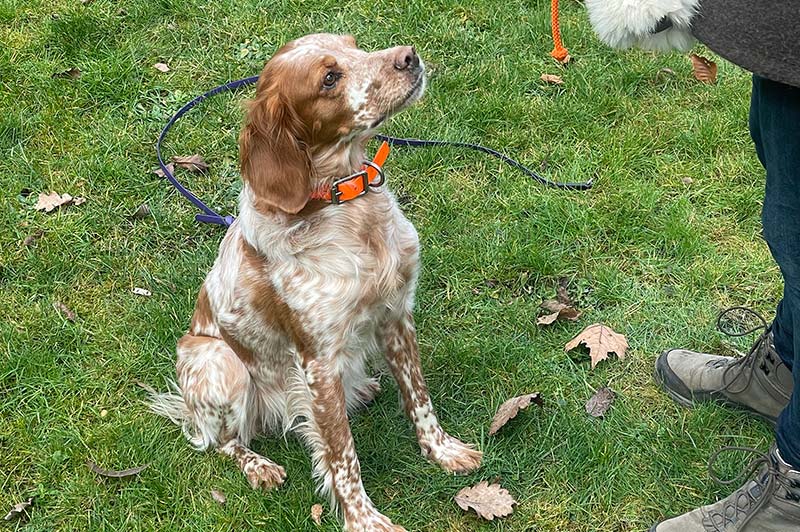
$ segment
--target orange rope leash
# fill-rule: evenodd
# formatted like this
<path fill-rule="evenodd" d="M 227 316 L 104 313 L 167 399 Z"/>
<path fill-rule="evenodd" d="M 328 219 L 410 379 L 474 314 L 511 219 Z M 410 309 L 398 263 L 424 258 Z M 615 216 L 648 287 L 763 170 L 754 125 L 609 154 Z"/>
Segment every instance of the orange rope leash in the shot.
<path fill-rule="evenodd" d="M 558 61 L 564 63 L 568 60 L 569 55 L 567 49 L 563 46 L 561 38 L 559 20 L 559 15 L 558 0 L 551 0 L 551 20 L 552 36 L 554 45 L 554 49 L 551 51 L 550 55 Z"/>

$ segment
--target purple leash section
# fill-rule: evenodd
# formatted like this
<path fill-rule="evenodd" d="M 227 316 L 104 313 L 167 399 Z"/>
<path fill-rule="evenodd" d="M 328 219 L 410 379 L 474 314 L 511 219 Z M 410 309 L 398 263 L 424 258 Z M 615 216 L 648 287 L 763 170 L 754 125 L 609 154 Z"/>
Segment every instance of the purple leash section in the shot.
<path fill-rule="evenodd" d="M 155 145 L 158 162 L 163 174 L 180 193 L 203 212 L 195 214 L 195 220 L 199 222 L 230 226 L 236 218 L 231 215 L 223 216 L 209 207 L 178 181 L 163 160 L 161 152 L 161 145 L 168 132 L 177 120 L 198 104 L 207 98 L 221 92 L 234 90 L 240 87 L 256 83 L 260 76 L 252 76 L 224 84 L 214 88 L 195 98 L 181 107 L 170 119 L 162 130 Z M 519 162 L 495 150 L 476 144 L 462 142 L 438 140 L 425 140 L 409 138 L 398 138 L 381 135 L 375 135 L 376 140 L 385 141 L 394 146 L 419 147 L 427 147 L 432 146 L 465 148 L 491 155 L 522 172 L 539 183 L 550 187 L 568 190 L 590 190 L 593 185 L 592 179 L 585 182 L 553 182 L 541 176 Z"/>

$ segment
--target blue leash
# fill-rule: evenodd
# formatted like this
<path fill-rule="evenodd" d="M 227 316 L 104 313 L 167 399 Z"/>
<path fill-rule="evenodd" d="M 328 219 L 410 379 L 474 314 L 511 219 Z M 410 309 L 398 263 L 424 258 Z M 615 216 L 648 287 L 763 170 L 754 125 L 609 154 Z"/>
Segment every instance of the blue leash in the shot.
<path fill-rule="evenodd" d="M 178 181 L 164 162 L 161 152 L 161 145 L 168 132 L 177 120 L 199 103 L 209 97 L 225 91 L 231 91 L 240 87 L 256 83 L 260 76 L 252 76 L 224 84 L 214 88 L 186 103 L 172 116 L 160 133 L 155 147 L 159 165 L 164 175 L 176 189 L 202 212 L 195 215 L 195 219 L 199 222 L 230 226 L 236 218 L 232 215 L 222 216 L 209 207 Z M 419 147 L 428 147 L 432 146 L 465 148 L 491 155 L 514 167 L 541 184 L 555 188 L 570 190 L 589 190 L 593 185 L 593 181 L 579 182 L 553 182 L 541 176 L 519 162 L 495 150 L 476 144 L 461 142 L 437 140 L 425 140 L 409 138 L 398 138 L 381 135 L 375 135 L 376 140 L 385 141 L 394 146 Z"/>

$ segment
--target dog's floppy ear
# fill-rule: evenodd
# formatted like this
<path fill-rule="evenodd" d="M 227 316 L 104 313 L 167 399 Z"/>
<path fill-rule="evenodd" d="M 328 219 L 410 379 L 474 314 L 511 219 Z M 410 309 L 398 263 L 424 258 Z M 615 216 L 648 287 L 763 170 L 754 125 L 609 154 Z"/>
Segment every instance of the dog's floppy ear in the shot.
<path fill-rule="evenodd" d="M 241 176 L 254 195 L 257 204 L 262 203 L 288 213 L 295 214 L 304 208 L 311 194 L 312 168 L 310 157 L 303 139 L 305 137 L 303 124 L 290 105 L 278 91 L 264 90 L 259 85 L 259 95 L 251 102 L 245 125 L 239 137 Z"/>

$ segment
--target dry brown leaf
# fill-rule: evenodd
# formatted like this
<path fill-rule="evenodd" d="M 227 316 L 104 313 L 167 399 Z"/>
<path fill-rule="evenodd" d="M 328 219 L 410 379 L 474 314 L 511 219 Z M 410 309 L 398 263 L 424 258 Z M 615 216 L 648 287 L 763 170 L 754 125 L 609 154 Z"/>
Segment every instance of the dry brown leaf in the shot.
<path fill-rule="evenodd" d="M 515 397 L 504 402 L 498 409 L 492 421 L 489 432 L 490 436 L 496 433 L 511 419 L 517 416 L 520 410 L 527 408 L 533 402 L 540 406 L 543 406 L 543 401 L 539 393 L 532 393 Z"/>
<path fill-rule="evenodd" d="M 166 176 L 164 172 L 160 166 L 152 171 L 153 173 L 162 178 L 165 178 Z M 170 173 L 174 175 L 174 167 L 175 167 L 174 163 L 169 163 L 165 165 L 167 169 Z"/>
<path fill-rule="evenodd" d="M 628 347 L 628 343 L 625 336 L 617 333 L 610 328 L 600 323 L 596 323 L 587 327 L 567 344 L 565 346 L 565 351 L 569 351 L 582 344 L 589 348 L 592 369 L 601 361 L 607 359 L 610 353 L 616 353 L 620 359 L 624 359 L 625 354 Z"/>
<path fill-rule="evenodd" d="M 141 204 L 134 213 L 129 216 L 130 219 L 135 220 L 145 218 L 151 214 L 151 210 L 147 204 Z"/>
<path fill-rule="evenodd" d="M 594 395 L 588 400 L 585 406 L 586 412 L 593 417 L 602 417 L 607 411 L 616 398 L 615 394 L 609 387 L 602 387 L 596 391 Z"/>
<path fill-rule="evenodd" d="M 44 235 L 44 230 L 38 229 L 32 234 L 27 236 L 23 241 L 23 245 L 27 247 L 31 247 L 39 239 Z"/>
<path fill-rule="evenodd" d="M 567 65 L 571 60 L 571 56 L 569 54 L 565 54 L 567 55 L 562 59 L 554 58 L 557 62 L 563 65 Z"/>
<path fill-rule="evenodd" d="M 173 156 L 172 161 L 177 165 L 190 171 L 196 173 L 206 172 L 209 166 L 198 153 L 190 156 Z"/>
<path fill-rule="evenodd" d="M 59 207 L 72 204 L 79 205 L 85 202 L 85 198 L 74 198 L 68 194 L 61 194 L 51 191 L 51 194 L 39 193 L 38 200 L 34 207 L 35 210 L 43 211 L 47 213 L 51 212 Z"/>
<path fill-rule="evenodd" d="M 546 74 L 542 74 L 540 79 L 545 82 L 548 83 L 560 85 L 564 83 L 563 79 L 559 76 L 557 75 Z"/>
<path fill-rule="evenodd" d="M 30 497 L 25 501 L 15 504 L 7 514 L 5 515 L 4 520 L 7 521 L 11 521 L 15 519 L 20 519 L 26 517 L 29 509 L 33 506 L 34 501 L 34 497 Z"/>
<path fill-rule="evenodd" d="M 513 513 L 513 505 L 518 504 L 505 488 L 501 488 L 499 484 L 493 484 L 489 485 L 487 481 L 482 481 L 474 486 L 465 488 L 459 491 L 454 499 L 458 506 L 465 511 L 472 509 L 481 517 L 487 520 L 492 520 L 496 517 L 504 517 Z"/>
<path fill-rule="evenodd" d="M 321 526 L 321 518 L 323 511 L 322 505 L 318 504 L 314 504 L 311 508 L 311 515 L 312 519 L 317 526 Z"/>
<path fill-rule="evenodd" d="M 693 74 L 696 79 L 704 83 L 712 84 L 716 82 L 717 78 L 717 67 L 716 63 L 704 57 L 694 54 L 690 54 L 690 58 L 693 66 Z"/>
<path fill-rule="evenodd" d="M 80 78 L 82 74 L 81 70 L 75 67 L 69 69 L 61 72 L 55 73 L 52 76 L 52 78 L 75 79 Z"/>
<path fill-rule="evenodd" d="M 76 314 L 70 309 L 60 301 L 54 301 L 53 306 L 56 310 L 64 316 L 64 318 L 73 323 L 76 321 Z"/>
<path fill-rule="evenodd" d="M 222 505 L 226 503 L 227 499 L 225 495 L 221 492 L 217 490 L 211 490 L 211 495 L 213 500 Z"/>
<path fill-rule="evenodd" d="M 160 62 L 153 64 L 153 68 L 163 73 L 166 73 L 170 71 L 170 67 L 167 64 Z"/>
<path fill-rule="evenodd" d="M 142 471 L 149 467 L 149 463 L 136 467 L 123 470 L 109 470 L 101 468 L 91 461 L 87 461 L 87 465 L 90 470 L 101 476 L 113 478 L 124 478 L 137 475 Z"/>
<path fill-rule="evenodd" d="M 542 308 L 549 311 L 550 313 L 537 318 L 537 325 L 549 325 L 560 319 L 565 319 L 571 321 L 576 321 L 580 318 L 581 313 L 571 306 L 557 300 L 544 300 L 541 305 Z"/>

